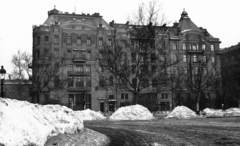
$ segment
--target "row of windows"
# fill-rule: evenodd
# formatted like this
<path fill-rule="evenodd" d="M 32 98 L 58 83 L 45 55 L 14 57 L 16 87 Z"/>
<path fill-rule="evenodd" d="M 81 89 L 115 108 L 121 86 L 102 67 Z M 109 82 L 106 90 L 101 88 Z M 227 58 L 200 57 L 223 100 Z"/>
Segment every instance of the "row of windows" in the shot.
<path fill-rule="evenodd" d="M 92 58 L 91 51 L 91 50 L 86 51 L 84 50 L 73 51 L 71 50 L 67 50 L 67 58 L 69 59 L 73 58 L 80 59 L 91 59 Z"/>
<path fill-rule="evenodd" d="M 198 44 L 190 44 L 186 45 L 184 42 L 182 45 L 182 50 L 190 50 L 194 51 L 201 50 L 206 50 L 206 45 L 204 44 L 202 44 L 200 48 Z M 59 44 L 59 35 L 54 35 L 53 43 L 55 44 Z M 72 39 L 70 35 L 71 34 L 68 34 L 66 44 L 67 44 L 71 45 L 72 43 Z M 77 36 L 77 45 L 81 45 L 82 43 L 82 38 L 79 36 Z M 178 47 L 177 42 L 173 42 L 172 49 L 173 50 L 177 50 Z M 85 44 L 90 45 L 91 45 L 92 41 L 92 38 L 91 37 L 87 37 L 87 43 Z M 103 38 L 100 37 L 98 40 L 98 45 L 101 46 L 103 45 Z M 36 39 L 36 45 L 39 45 L 40 43 L 40 36 L 37 36 Z M 108 46 L 112 46 L 112 39 L 108 39 L 107 44 Z M 214 44 L 211 44 L 210 47 L 211 51 L 215 51 L 215 47 Z M 44 36 L 44 41 L 47 42 L 49 41 L 49 36 Z M 136 46 L 135 44 L 134 46 Z"/>
<path fill-rule="evenodd" d="M 137 66 L 136 65 L 132 65 L 131 68 L 132 75 L 133 73 L 134 75 L 137 71 Z M 152 73 L 155 73 L 157 70 L 157 66 L 155 65 L 151 65 L 151 69 Z M 140 72 L 142 72 L 146 71 L 147 66 L 146 68 L 144 65 L 140 65 Z"/>
<path fill-rule="evenodd" d="M 207 58 L 204 54 L 203 56 L 201 55 L 191 55 L 191 59 L 190 56 L 184 55 L 182 57 L 182 61 L 185 62 L 190 61 L 190 58 L 193 62 L 197 62 L 202 61 L 206 63 L 207 62 Z M 177 55 L 173 55 L 172 58 L 172 62 L 177 62 L 178 58 L 178 56 Z M 215 57 L 213 56 L 211 56 L 211 62 L 214 63 L 215 63 Z"/>
<path fill-rule="evenodd" d="M 145 60 L 143 59 L 149 59 L 147 58 L 143 58 L 146 56 L 144 55 L 139 55 L 136 53 L 131 53 L 131 61 L 132 63 L 136 63 L 139 58 L 140 60 L 140 61 L 144 62 Z M 151 62 L 154 63 L 156 62 L 156 54 L 155 53 L 151 53 L 150 58 Z M 127 57 L 127 54 L 122 54 L 123 61 L 125 58 L 123 57 Z"/>
<path fill-rule="evenodd" d="M 35 40 L 35 43 L 36 45 L 40 45 L 41 41 L 41 40 L 40 36 L 37 36 Z M 44 36 L 44 42 L 49 42 L 49 36 Z"/>
<path fill-rule="evenodd" d="M 53 79 L 53 83 L 54 87 L 58 87 L 60 82 L 60 80 L 58 76 L 54 76 Z M 49 77 L 44 77 L 43 80 L 44 78 L 43 82 L 44 86 L 47 86 L 45 87 L 49 86 L 50 80 L 49 82 Z M 40 81 L 40 77 L 38 76 L 36 80 L 39 81 Z M 37 68 L 37 73 L 39 69 L 40 68 Z M 42 81 L 41 80 L 41 82 L 42 82 Z"/>
<path fill-rule="evenodd" d="M 71 76 L 73 77 L 68 77 L 68 87 L 91 87 L 91 77 L 84 77 L 74 76 L 76 77 Z"/>
<path fill-rule="evenodd" d="M 187 50 L 196 51 L 200 50 L 205 51 L 206 50 L 206 46 L 207 45 L 203 44 L 200 46 L 197 44 L 187 44 L 183 43 L 182 46 L 182 50 Z M 177 42 L 173 42 L 172 49 L 173 50 L 177 50 L 178 47 Z M 211 44 L 210 47 L 210 49 L 212 52 L 215 51 L 215 47 L 214 44 Z"/>
<path fill-rule="evenodd" d="M 74 51 L 71 50 L 67 50 L 67 56 L 65 56 L 69 59 L 72 59 L 73 57 L 79 59 L 87 59 L 87 60 L 92 58 L 91 51 L 92 50 L 84 51 L 86 50 L 82 51 L 82 50 L 72 52 Z M 54 58 L 59 58 L 59 50 L 58 48 L 54 48 L 54 54 L 53 52 Z M 40 58 L 41 56 L 40 48 L 39 50 L 38 48 L 35 52 L 35 56 L 36 58 Z M 43 54 L 46 58 L 49 54 L 49 50 L 48 49 L 44 49 L 44 54 Z"/>
<path fill-rule="evenodd" d="M 73 72 L 71 71 L 80 72 L 90 73 L 91 71 L 91 66 L 89 65 L 68 65 L 67 67 L 67 71 Z"/>
<path fill-rule="evenodd" d="M 199 67 L 194 67 L 193 71 L 194 73 L 194 74 L 198 75 L 196 74 L 200 74 L 200 72 L 202 72 L 202 75 L 207 75 L 208 73 L 208 72 L 207 68 L 203 67 L 205 68 L 201 68 L 203 69 L 200 71 Z M 178 73 L 178 69 L 179 68 L 175 67 L 173 69 L 173 74 L 177 75 Z M 183 73 L 186 74 L 188 74 L 188 68 L 186 67 L 183 68 Z M 210 72 L 214 75 L 215 75 L 216 71 L 215 73 L 215 68 L 212 68 Z"/>
<path fill-rule="evenodd" d="M 66 39 L 66 43 L 67 45 L 71 45 L 73 43 L 72 41 L 72 37 L 70 35 L 69 33 Z M 78 45 L 82 45 L 83 43 L 84 42 L 82 37 L 78 36 L 77 35 L 77 39 L 76 44 Z M 59 35 L 54 35 L 53 38 L 53 43 L 55 44 L 59 44 Z M 86 42 L 87 45 L 92 45 L 93 43 L 93 41 L 91 37 L 87 37 Z M 41 41 L 41 40 L 40 36 L 37 36 L 35 42 L 36 45 L 40 45 Z M 103 46 L 103 38 L 99 37 L 101 38 L 98 38 L 98 44 L 99 46 Z M 107 41 L 107 45 L 110 46 L 112 46 L 112 39 L 108 39 Z M 49 42 L 49 36 L 44 36 L 44 42 Z"/>
<path fill-rule="evenodd" d="M 229 61 L 239 61 L 240 59 L 240 54 L 236 55 L 230 57 L 226 57 L 224 60 L 225 64 L 226 63 Z"/>

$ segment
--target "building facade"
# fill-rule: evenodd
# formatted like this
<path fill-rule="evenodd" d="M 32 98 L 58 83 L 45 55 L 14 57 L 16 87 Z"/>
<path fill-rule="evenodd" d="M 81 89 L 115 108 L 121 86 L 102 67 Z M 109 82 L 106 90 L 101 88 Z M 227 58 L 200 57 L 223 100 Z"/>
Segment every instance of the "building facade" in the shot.
<path fill-rule="evenodd" d="M 63 13 L 55 8 L 48 12 L 48 19 L 41 26 L 33 26 L 33 78 L 40 78 L 40 72 L 37 65 L 42 63 L 48 54 L 52 54 L 55 59 L 64 58 L 65 60 L 59 70 L 67 80 L 67 84 L 63 85 L 63 89 L 59 94 L 57 89 L 50 92 L 49 87 L 45 86 L 40 95 L 37 93 L 33 95 L 33 101 L 44 104 L 53 99 L 57 103 L 65 105 L 77 110 L 82 110 L 88 108 L 103 112 L 116 110 L 118 107 L 132 104 L 132 96 L 129 92 L 125 92 L 116 88 L 107 88 L 103 86 L 104 81 L 98 73 L 103 71 L 98 65 L 96 58 L 102 53 L 101 49 L 105 43 L 109 46 L 114 47 L 115 40 L 127 35 L 126 29 L 129 25 L 127 24 L 118 24 L 113 21 L 108 24 L 99 13 L 87 14 Z M 220 70 L 220 59 L 218 54 L 220 42 L 218 38 L 214 38 L 207 30 L 195 25 L 188 16 L 185 10 L 181 15 L 179 22 L 170 27 L 166 27 L 166 31 L 162 35 L 166 36 L 167 48 L 166 47 L 167 57 L 173 60 L 179 60 L 179 64 L 169 68 L 170 74 L 176 73 L 182 70 L 189 72 L 198 72 L 200 69 L 198 65 L 199 61 L 206 60 L 208 63 L 204 70 L 210 70 L 214 69 L 216 72 Z M 154 97 L 156 99 L 151 101 L 157 103 L 159 110 L 171 110 L 174 106 L 182 104 L 177 102 L 180 97 L 191 97 L 192 93 L 186 88 L 180 91 L 184 92 L 177 92 L 176 88 L 172 88 L 172 81 L 164 92 L 151 94 L 147 98 L 142 100 L 145 103 Z M 216 97 L 216 90 L 210 87 L 204 91 L 209 99 Z M 143 92 L 151 92 L 155 89 L 151 87 Z M 151 103 L 149 103 L 148 108 L 151 108 Z M 51 81 L 54 82 L 54 77 Z"/>
<path fill-rule="evenodd" d="M 168 68 L 168 74 L 172 76 L 169 80 L 167 86 L 158 93 L 152 94 L 155 89 L 153 86 L 142 92 L 149 92 L 149 95 L 145 98 L 143 98 L 140 104 L 144 105 L 150 109 L 156 101 L 159 104 L 157 109 L 163 111 L 172 109 L 178 105 L 186 105 L 192 109 L 196 110 L 196 104 L 191 104 L 196 102 L 196 91 L 191 90 L 191 86 L 195 86 L 197 85 L 193 84 L 190 86 L 183 80 L 187 79 L 184 74 L 188 74 L 188 78 L 191 78 L 191 80 L 195 80 L 201 78 L 201 82 L 215 82 L 214 84 L 210 84 L 206 83 L 198 85 L 199 91 L 201 95 L 200 100 L 200 108 L 203 109 L 207 107 L 216 107 L 218 103 L 217 104 L 218 93 L 221 92 L 221 73 L 220 56 L 219 52 L 220 52 L 219 44 L 221 43 L 219 39 L 214 37 L 205 29 L 194 24 L 191 20 L 186 11 L 183 11 L 180 18 L 179 22 L 174 23 L 174 25 L 170 27 L 166 27 L 166 31 L 165 31 L 160 35 L 165 37 L 166 45 L 165 51 L 167 52 L 165 58 L 169 58 L 171 62 L 173 62 L 170 68 Z M 119 24 L 112 22 L 109 24 L 116 29 L 116 34 L 119 38 L 124 34 L 127 24 Z M 176 80 L 181 80 L 182 83 L 177 86 Z M 156 46 L 157 50 L 161 46 Z M 152 83 L 152 80 L 147 82 Z M 147 105 L 147 102 L 151 104 Z"/>
<path fill-rule="evenodd" d="M 199 27 L 191 20 L 186 11 L 183 11 L 180 18 L 179 22 L 168 28 L 169 30 L 168 36 L 169 38 L 169 54 L 173 61 L 177 59 L 179 63 L 171 67 L 171 72 L 174 74 L 187 74 L 187 78 L 184 79 L 189 81 L 184 81 L 185 85 L 180 83 L 177 87 L 177 83 L 172 83 L 175 84 L 174 90 L 170 90 L 167 94 L 170 95 L 174 102 L 173 106 L 181 105 L 185 105 L 192 109 L 199 108 L 199 105 L 189 104 L 192 103 L 196 103 L 197 97 L 199 93 L 199 100 L 200 108 L 201 110 L 207 107 L 213 108 L 216 107 L 217 93 L 221 91 L 221 76 L 220 72 L 221 68 L 220 64 L 219 45 L 221 43 L 219 39 L 212 36 L 205 28 Z M 213 84 L 206 82 L 216 82 Z"/>
<path fill-rule="evenodd" d="M 48 12 L 48 17 L 44 24 L 39 26 L 33 26 L 33 78 L 39 78 L 39 69 L 37 69 L 37 64 L 41 63 L 41 60 L 45 58 L 47 55 L 52 54 L 57 59 L 61 57 L 65 57 L 65 63 L 59 69 L 68 80 L 68 84 L 64 86 L 65 90 L 61 92 L 59 97 L 55 97 L 57 93 L 49 93 L 48 87 L 44 88 L 42 96 L 35 93 L 34 102 L 38 102 L 43 104 L 48 102 L 49 99 L 55 100 L 55 102 L 71 107 L 76 110 L 82 110 L 88 108 L 105 111 L 105 106 L 102 97 L 104 93 L 98 90 L 98 82 L 97 69 L 95 57 L 98 53 L 104 41 L 109 41 L 110 43 L 113 36 L 113 29 L 105 21 L 99 13 L 87 14 L 63 13 L 54 8 L 54 9 Z"/>
<path fill-rule="evenodd" d="M 222 49 L 221 52 L 221 64 L 222 70 L 221 68 L 222 73 L 223 83 L 223 88 L 222 101 L 225 106 L 225 108 L 235 107 L 239 107 L 240 105 L 240 82 L 240 75 L 239 77 L 240 71 L 240 43 L 236 44 L 238 45 L 234 45 L 230 47 Z"/>

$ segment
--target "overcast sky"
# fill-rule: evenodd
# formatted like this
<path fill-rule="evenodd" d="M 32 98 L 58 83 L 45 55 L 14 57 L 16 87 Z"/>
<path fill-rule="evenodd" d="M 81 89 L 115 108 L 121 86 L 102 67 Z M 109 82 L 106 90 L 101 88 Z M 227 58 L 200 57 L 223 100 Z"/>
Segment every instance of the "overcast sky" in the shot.
<path fill-rule="evenodd" d="M 17 50 L 26 51 L 32 54 L 32 25 L 39 25 L 44 23 L 48 16 L 47 13 L 49 10 L 53 9 L 55 4 L 58 10 L 65 12 L 74 12 L 74 3 L 76 3 L 76 14 L 85 13 L 90 13 L 99 12 L 107 22 L 114 20 L 118 23 L 124 23 L 127 21 L 127 17 L 136 9 L 139 3 L 149 1 L 147 0 L 0 0 L 0 65 L 4 66 L 9 74 L 12 70 L 12 65 L 10 62 L 13 55 L 17 53 Z M 220 47 L 223 48 L 235 45 L 240 41 L 240 24 L 239 13 L 240 0 L 158 0 L 157 2 L 162 5 L 162 9 L 168 20 L 172 22 L 179 21 L 181 14 L 184 8 L 193 22 L 199 27 L 204 27 L 215 37 L 219 38 L 221 41 Z"/>

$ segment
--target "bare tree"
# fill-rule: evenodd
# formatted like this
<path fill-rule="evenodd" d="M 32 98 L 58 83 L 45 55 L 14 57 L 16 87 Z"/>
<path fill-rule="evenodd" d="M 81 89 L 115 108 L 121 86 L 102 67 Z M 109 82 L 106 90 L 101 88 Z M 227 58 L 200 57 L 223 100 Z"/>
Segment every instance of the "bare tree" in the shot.
<path fill-rule="evenodd" d="M 21 52 L 19 49 L 16 55 L 15 53 L 12 57 L 11 63 L 13 64 L 13 71 L 9 76 L 9 80 L 13 83 L 10 89 L 8 90 L 11 90 L 11 94 L 8 95 L 10 99 L 11 98 L 22 100 L 29 100 L 29 89 L 31 85 L 29 84 L 29 80 L 27 79 L 30 78 L 31 76 L 31 72 L 29 68 L 29 64 L 31 64 L 32 58 L 32 56 L 26 52 Z M 27 75 L 29 77 L 27 78 Z"/>
<path fill-rule="evenodd" d="M 14 68 L 13 67 L 13 72 L 11 74 L 11 78 L 23 79 L 27 79 L 26 75 L 31 76 L 31 69 L 29 67 L 30 64 L 32 64 L 32 56 L 26 52 L 21 52 L 19 49 L 16 55 L 15 53 L 12 58 L 11 63 L 12 63 Z"/>
<path fill-rule="evenodd" d="M 201 51 L 201 55 L 202 57 L 198 59 L 189 53 L 188 63 L 184 65 L 180 63 L 179 66 L 183 73 L 181 79 L 183 84 L 182 86 L 183 88 L 185 83 L 185 88 L 189 90 L 194 94 L 195 94 L 196 107 L 196 111 L 199 112 L 199 104 L 202 96 L 206 90 L 211 90 L 220 89 L 221 73 L 219 69 L 214 65 L 216 64 L 215 59 L 211 60 L 211 56 L 203 51 Z"/>
<path fill-rule="evenodd" d="M 134 98 L 133 103 L 138 103 L 139 97 L 153 92 L 154 91 L 148 90 L 152 87 L 155 88 L 155 93 L 160 89 L 159 86 L 169 79 L 167 72 L 168 68 L 172 65 L 167 56 L 165 48 L 167 47 L 166 30 L 166 24 L 162 24 L 166 18 L 162 17 L 161 21 L 158 21 L 158 15 L 160 8 L 158 7 L 156 2 L 151 2 L 147 5 L 142 3 L 138 8 L 137 13 L 134 14 L 130 22 L 127 22 L 125 29 L 124 29 L 126 36 L 115 38 L 114 41 L 113 46 L 109 46 L 108 44 L 103 44 L 103 48 L 97 58 L 100 67 L 104 69 L 104 73 L 99 75 L 102 77 L 108 78 L 113 75 L 113 79 L 111 83 L 111 87 L 116 87 L 120 90 L 126 91 L 132 93 Z"/>
<path fill-rule="evenodd" d="M 65 57 L 57 57 L 52 54 L 50 54 L 48 55 L 43 57 L 37 60 L 33 61 L 33 67 L 35 72 L 33 72 L 32 83 L 33 84 L 32 87 L 33 92 L 36 92 L 38 96 L 35 102 L 39 102 L 39 96 L 42 97 L 46 92 L 48 96 L 52 91 L 57 92 L 62 92 L 66 84 L 67 84 L 68 78 L 64 75 L 63 68 L 65 61 Z M 45 103 L 51 102 L 49 101 L 49 99 L 45 99 Z M 54 94 L 57 98 L 59 95 L 58 93 L 54 93 Z"/>

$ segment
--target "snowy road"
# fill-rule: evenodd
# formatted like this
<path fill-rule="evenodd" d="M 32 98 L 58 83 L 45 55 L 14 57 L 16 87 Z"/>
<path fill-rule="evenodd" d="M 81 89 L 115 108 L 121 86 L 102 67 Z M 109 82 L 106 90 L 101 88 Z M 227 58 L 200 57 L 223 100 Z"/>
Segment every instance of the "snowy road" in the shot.
<path fill-rule="evenodd" d="M 149 121 L 116 121 L 114 122 L 98 121 L 84 122 L 85 127 L 89 128 L 104 134 L 111 138 L 111 146 L 152 146 L 156 145 L 179 146 L 185 145 L 189 146 L 202 145 L 211 145 L 215 146 L 224 145 L 240 145 L 240 141 L 239 137 L 240 133 L 240 117 L 236 118 L 206 118 L 186 120 L 165 119 L 161 119 Z"/>

